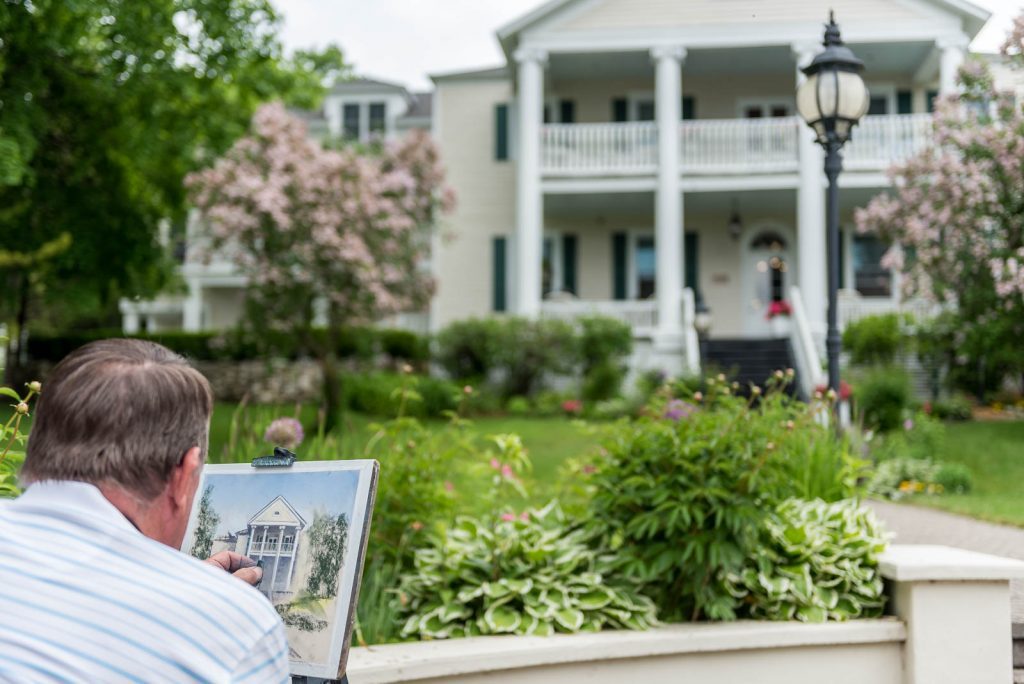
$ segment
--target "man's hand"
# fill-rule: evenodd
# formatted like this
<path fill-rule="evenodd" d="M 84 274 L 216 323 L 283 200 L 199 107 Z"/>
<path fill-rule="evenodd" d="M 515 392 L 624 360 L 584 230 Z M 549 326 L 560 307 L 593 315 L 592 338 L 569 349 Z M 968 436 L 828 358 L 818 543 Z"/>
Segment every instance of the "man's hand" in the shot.
<path fill-rule="evenodd" d="M 260 582 L 264 571 L 256 565 L 256 561 L 243 555 L 229 551 L 222 551 L 213 555 L 205 561 L 226 571 L 245 582 L 255 586 Z"/>

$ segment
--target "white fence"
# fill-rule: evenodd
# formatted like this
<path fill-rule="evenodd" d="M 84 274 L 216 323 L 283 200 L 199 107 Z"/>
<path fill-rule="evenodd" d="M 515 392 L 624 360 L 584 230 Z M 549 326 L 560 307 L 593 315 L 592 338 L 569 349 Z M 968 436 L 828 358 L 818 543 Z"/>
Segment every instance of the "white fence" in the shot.
<path fill-rule="evenodd" d="M 574 124 L 549 124 L 542 127 L 542 167 L 547 174 L 554 175 L 650 174 L 656 170 L 658 161 L 658 144 L 657 125 L 652 122 L 631 122 L 626 123 Z"/>
<path fill-rule="evenodd" d="M 797 116 L 759 119 L 690 120 L 680 123 L 680 159 L 682 174 L 690 175 L 796 172 L 798 165 L 798 132 L 805 126 Z M 622 123 L 550 124 L 541 127 L 542 171 L 548 176 L 650 175 L 656 172 L 658 164 L 658 130 L 655 122 L 626 122 Z M 933 129 L 931 114 L 867 116 L 854 130 L 851 141 L 843 150 L 846 168 L 853 170 L 880 170 L 919 151 L 930 144 Z"/>
<path fill-rule="evenodd" d="M 682 172 L 688 174 L 737 173 L 754 173 L 796 171 L 798 162 L 797 143 L 798 120 L 792 116 L 783 118 L 700 120 L 682 122 L 680 132 L 680 149 Z"/>
<path fill-rule="evenodd" d="M 625 322 L 633 328 L 635 336 L 641 337 L 650 336 L 656 327 L 658 321 L 656 300 L 551 300 L 542 302 L 541 311 L 543 316 L 565 320 L 573 320 L 581 316 L 594 315 L 603 315 Z"/>
<path fill-rule="evenodd" d="M 894 162 L 903 160 L 922 150 L 931 143 L 933 131 L 933 117 L 929 114 L 912 114 L 910 115 L 889 115 L 865 117 L 858 126 L 854 128 L 850 141 L 843 150 L 845 168 L 855 170 L 884 168 Z"/>

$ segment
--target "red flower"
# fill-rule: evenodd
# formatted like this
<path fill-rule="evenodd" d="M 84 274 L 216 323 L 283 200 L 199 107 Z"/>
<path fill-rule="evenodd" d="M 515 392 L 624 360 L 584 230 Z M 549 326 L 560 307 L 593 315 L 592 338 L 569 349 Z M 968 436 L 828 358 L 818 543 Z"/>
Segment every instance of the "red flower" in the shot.
<path fill-rule="evenodd" d="M 784 300 L 771 301 L 767 311 L 766 318 L 769 320 L 778 316 L 790 316 L 792 313 L 792 308 L 788 301 Z"/>
<path fill-rule="evenodd" d="M 578 400 L 571 399 L 563 402 L 561 406 L 563 411 L 568 414 L 576 415 L 582 412 L 583 404 Z"/>
<path fill-rule="evenodd" d="M 841 381 L 838 395 L 839 401 L 848 401 L 852 396 L 852 387 L 845 381 Z M 828 392 L 828 386 L 823 384 L 816 387 L 815 391 L 823 396 Z"/>

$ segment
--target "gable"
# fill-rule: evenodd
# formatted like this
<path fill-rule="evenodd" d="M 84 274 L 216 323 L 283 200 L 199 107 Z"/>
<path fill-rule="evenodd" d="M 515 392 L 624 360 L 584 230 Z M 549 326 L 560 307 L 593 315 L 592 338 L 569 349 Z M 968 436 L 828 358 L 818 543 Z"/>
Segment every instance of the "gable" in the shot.
<path fill-rule="evenodd" d="M 818 3 L 795 0 L 606 0 L 566 21 L 562 27 L 565 31 L 608 29 L 736 24 L 774 24 L 800 22 L 821 22 L 828 9 Z M 910 10 L 908 6 L 891 0 L 833 0 L 828 4 L 842 21 L 860 20 L 909 21 L 922 19 L 921 13 Z"/>
<path fill-rule="evenodd" d="M 273 525 L 273 524 L 305 526 L 305 521 L 288 501 L 279 495 L 253 516 L 249 521 L 249 525 Z"/>
<path fill-rule="evenodd" d="M 648 29 L 663 32 L 675 29 L 701 31 L 713 26 L 727 30 L 731 26 L 756 31 L 769 40 L 775 37 L 769 32 L 785 26 L 818 26 L 823 23 L 830 9 L 834 10 L 840 25 L 855 25 L 879 28 L 894 27 L 916 27 L 941 25 L 945 31 L 963 29 L 973 38 L 991 14 L 965 0 L 833 0 L 829 2 L 801 0 L 553 0 L 498 31 L 498 37 L 506 48 L 526 33 L 574 35 L 601 34 Z"/>

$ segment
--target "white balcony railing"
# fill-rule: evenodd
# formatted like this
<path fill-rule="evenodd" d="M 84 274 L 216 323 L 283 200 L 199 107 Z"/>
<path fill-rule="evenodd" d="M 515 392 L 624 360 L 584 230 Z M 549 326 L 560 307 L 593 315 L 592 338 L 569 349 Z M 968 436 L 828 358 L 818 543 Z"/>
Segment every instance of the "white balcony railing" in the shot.
<path fill-rule="evenodd" d="M 680 162 L 683 175 L 751 174 L 795 172 L 798 168 L 798 134 L 805 126 L 796 116 L 764 119 L 730 119 L 685 121 L 680 124 Z M 655 122 L 628 122 L 591 124 L 549 124 L 542 127 L 542 173 L 550 176 L 653 175 L 658 168 L 658 131 Z M 843 150 L 845 168 L 852 170 L 885 170 L 891 163 L 903 160 L 930 144 L 932 133 L 932 116 L 928 114 L 866 116 L 853 133 L 852 140 Z"/>
<path fill-rule="evenodd" d="M 542 127 L 542 167 L 547 174 L 559 175 L 650 174 L 656 172 L 658 160 L 658 144 L 657 125 L 652 122 L 631 122 L 626 123 L 572 124 L 549 124 Z"/>
<path fill-rule="evenodd" d="M 635 336 L 649 336 L 657 326 L 657 303 L 654 299 L 640 300 L 551 300 L 542 302 L 541 311 L 543 316 L 557 319 L 570 320 L 589 315 L 603 315 L 625 322 L 633 328 Z"/>
<path fill-rule="evenodd" d="M 684 174 L 702 174 L 755 173 L 797 171 L 798 162 L 797 141 L 798 120 L 792 116 L 783 118 L 699 120 L 682 122 L 680 130 L 680 143 L 681 165 Z"/>
<path fill-rule="evenodd" d="M 884 169 L 894 162 L 901 161 L 924 149 L 931 143 L 933 132 L 933 117 L 929 114 L 911 114 L 909 115 L 885 115 L 865 117 L 853 131 L 850 141 L 843 150 L 844 167 L 851 170 L 876 169 Z"/>
<path fill-rule="evenodd" d="M 869 316 L 892 313 L 906 313 L 912 315 L 915 320 L 927 320 L 940 312 L 941 307 L 932 302 L 918 298 L 901 301 L 887 297 L 863 297 L 848 291 L 840 291 L 837 315 L 839 328 L 844 330 L 847 324 Z"/>

